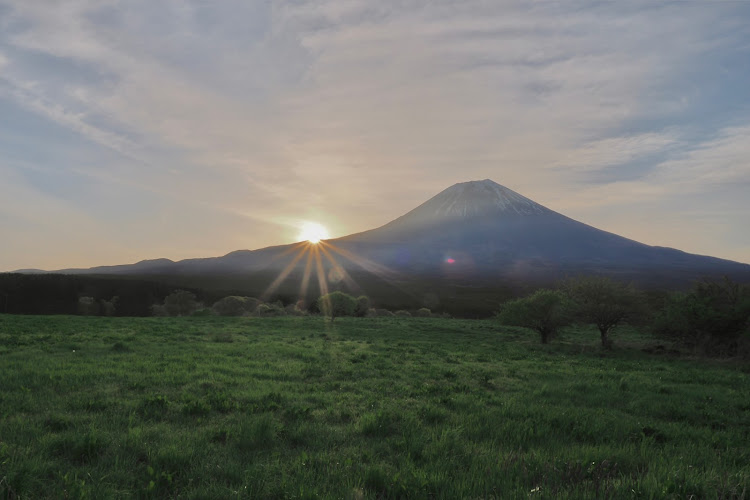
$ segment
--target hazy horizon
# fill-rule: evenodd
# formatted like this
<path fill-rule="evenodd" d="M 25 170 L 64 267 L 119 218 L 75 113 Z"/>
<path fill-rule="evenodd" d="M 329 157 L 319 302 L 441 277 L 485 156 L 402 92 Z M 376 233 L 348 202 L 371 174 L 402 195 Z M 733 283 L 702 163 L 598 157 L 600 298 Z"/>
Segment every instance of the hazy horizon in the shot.
<path fill-rule="evenodd" d="M 303 2 L 160 3 L 81 0 L 58 2 L 0 0 L 0 232 L 3 236 L 0 272 L 26 268 L 55 269 L 131 263 L 145 259 L 207 257 L 295 242 L 305 221 L 322 224 L 333 238 L 371 229 L 397 218 L 455 183 L 489 178 L 549 208 L 584 223 L 644 243 L 750 263 L 750 195 L 750 4 L 741 2 L 690 2 L 564 5 L 552 3 L 515 4 L 453 1 L 408 3 L 325 0 Z"/>

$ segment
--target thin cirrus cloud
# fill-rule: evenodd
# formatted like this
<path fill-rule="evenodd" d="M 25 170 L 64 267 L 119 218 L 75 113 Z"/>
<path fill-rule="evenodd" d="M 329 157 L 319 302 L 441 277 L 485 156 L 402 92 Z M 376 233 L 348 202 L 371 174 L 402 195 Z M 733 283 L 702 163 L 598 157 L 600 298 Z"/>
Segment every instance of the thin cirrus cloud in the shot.
<path fill-rule="evenodd" d="M 0 204 L 0 221 L 19 235 L 12 249 L 0 256 L 0 268 L 90 266 L 159 257 L 180 258 L 212 255 L 294 241 L 299 220 L 318 220 L 339 236 L 386 223 L 455 182 L 489 177 L 566 215 L 637 240 L 750 262 L 750 242 L 739 215 L 747 212 L 749 106 L 750 6 L 741 2 L 645 2 L 576 4 L 463 1 L 378 2 L 329 0 L 261 2 L 140 2 L 77 0 L 62 2 L 0 0 L 0 170 L 5 186 Z M 48 251 L 52 238 L 59 252 Z"/>

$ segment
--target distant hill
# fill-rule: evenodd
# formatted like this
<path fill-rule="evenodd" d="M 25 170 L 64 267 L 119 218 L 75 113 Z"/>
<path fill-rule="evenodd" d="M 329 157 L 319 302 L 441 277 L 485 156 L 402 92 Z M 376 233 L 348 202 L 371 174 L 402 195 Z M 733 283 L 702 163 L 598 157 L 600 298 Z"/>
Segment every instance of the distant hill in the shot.
<path fill-rule="evenodd" d="M 378 228 L 324 242 L 320 266 L 327 271 L 338 266 L 351 272 L 391 273 L 391 277 L 412 277 L 448 282 L 489 283 L 498 280 L 541 282 L 584 273 L 604 274 L 646 284 L 667 286 L 687 283 L 699 277 L 728 275 L 742 281 L 750 281 L 750 265 L 712 257 L 691 254 L 675 249 L 647 245 L 590 226 L 571 219 L 490 180 L 456 183 L 408 213 Z M 232 275 L 279 271 L 290 266 L 295 275 L 305 267 L 307 260 L 296 256 L 305 249 L 302 243 L 253 250 L 239 250 L 220 257 L 189 259 L 176 262 L 166 259 L 147 260 L 128 265 L 61 270 L 56 273 L 123 275 Z"/>

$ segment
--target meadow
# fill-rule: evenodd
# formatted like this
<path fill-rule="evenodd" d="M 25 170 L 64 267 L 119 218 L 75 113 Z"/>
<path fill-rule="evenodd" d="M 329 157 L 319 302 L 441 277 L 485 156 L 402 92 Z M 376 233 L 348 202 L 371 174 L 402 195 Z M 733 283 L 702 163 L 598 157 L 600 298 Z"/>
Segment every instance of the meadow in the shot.
<path fill-rule="evenodd" d="M 333 323 L 320 317 L 254 317 L 126 318 L 0 315 L 0 499 L 33 498 L 476 498 L 746 498 L 750 496 L 750 370 L 746 362 L 704 359 L 681 353 L 633 328 L 621 328 L 613 335 L 615 349 L 603 352 L 595 328 L 570 327 L 549 345 L 542 345 L 534 331 L 502 326 L 493 321 L 420 318 L 339 318 Z"/>

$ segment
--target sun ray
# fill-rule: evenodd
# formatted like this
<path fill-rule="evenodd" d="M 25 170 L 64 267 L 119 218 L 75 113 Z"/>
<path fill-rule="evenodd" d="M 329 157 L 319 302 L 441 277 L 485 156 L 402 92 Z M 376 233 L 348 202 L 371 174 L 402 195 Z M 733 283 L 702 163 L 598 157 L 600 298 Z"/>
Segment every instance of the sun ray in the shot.
<path fill-rule="evenodd" d="M 298 302 L 305 303 L 311 277 L 314 272 L 317 276 L 320 297 L 329 294 L 328 279 L 325 268 L 326 264 L 339 273 L 347 288 L 354 293 L 361 293 L 362 289 L 340 262 L 340 257 L 376 276 L 407 295 L 414 297 L 413 293 L 403 288 L 401 284 L 397 279 L 397 273 L 387 267 L 334 244 L 329 241 L 320 241 L 316 243 L 310 240 L 296 243 L 273 258 L 272 262 L 290 254 L 297 252 L 291 260 L 261 295 L 262 300 L 267 300 L 289 276 L 303 258 L 306 258 L 298 295 Z"/>
<path fill-rule="evenodd" d="M 397 273 L 387 267 L 377 263 L 365 257 L 359 256 L 352 252 L 328 242 L 320 242 L 320 248 L 326 247 L 357 265 L 363 269 L 379 277 L 392 286 L 410 297 L 417 299 L 414 293 L 404 288 L 397 279 Z"/>
<path fill-rule="evenodd" d="M 361 287 L 356 283 L 350 275 L 339 263 L 331 253 L 325 247 L 325 243 L 321 242 L 319 246 L 322 253 L 327 259 L 331 264 L 336 269 L 341 273 L 343 281 L 352 292 L 358 293 L 361 291 Z"/>
<path fill-rule="evenodd" d="M 279 254 L 273 256 L 267 263 L 270 264 L 296 251 L 301 251 L 299 252 L 305 253 L 310 245 L 310 241 L 301 241 L 293 244 L 289 248 L 285 250 Z"/>
<path fill-rule="evenodd" d="M 316 269 L 320 292 L 320 297 L 326 297 L 328 294 L 328 289 L 327 282 L 323 267 L 322 260 L 320 255 L 319 246 L 315 245 L 313 248 L 313 252 L 315 260 Z"/>
<path fill-rule="evenodd" d="M 329 242 L 322 242 L 318 245 L 322 247 L 326 247 L 345 258 L 356 264 L 362 268 L 384 279 L 395 279 L 396 273 L 388 268 L 364 257 L 359 256 L 343 248 L 336 246 Z"/>
<path fill-rule="evenodd" d="M 305 303 L 306 299 L 310 276 L 311 275 L 312 267 L 313 253 L 310 251 L 306 251 L 307 258 L 304 271 L 299 293 L 299 300 Z"/>
<path fill-rule="evenodd" d="M 270 296 L 280 285 L 284 281 L 304 255 L 306 252 L 303 248 L 293 259 L 281 272 L 277 277 L 268 287 L 262 294 L 261 297 L 263 300 L 267 300 Z"/>

